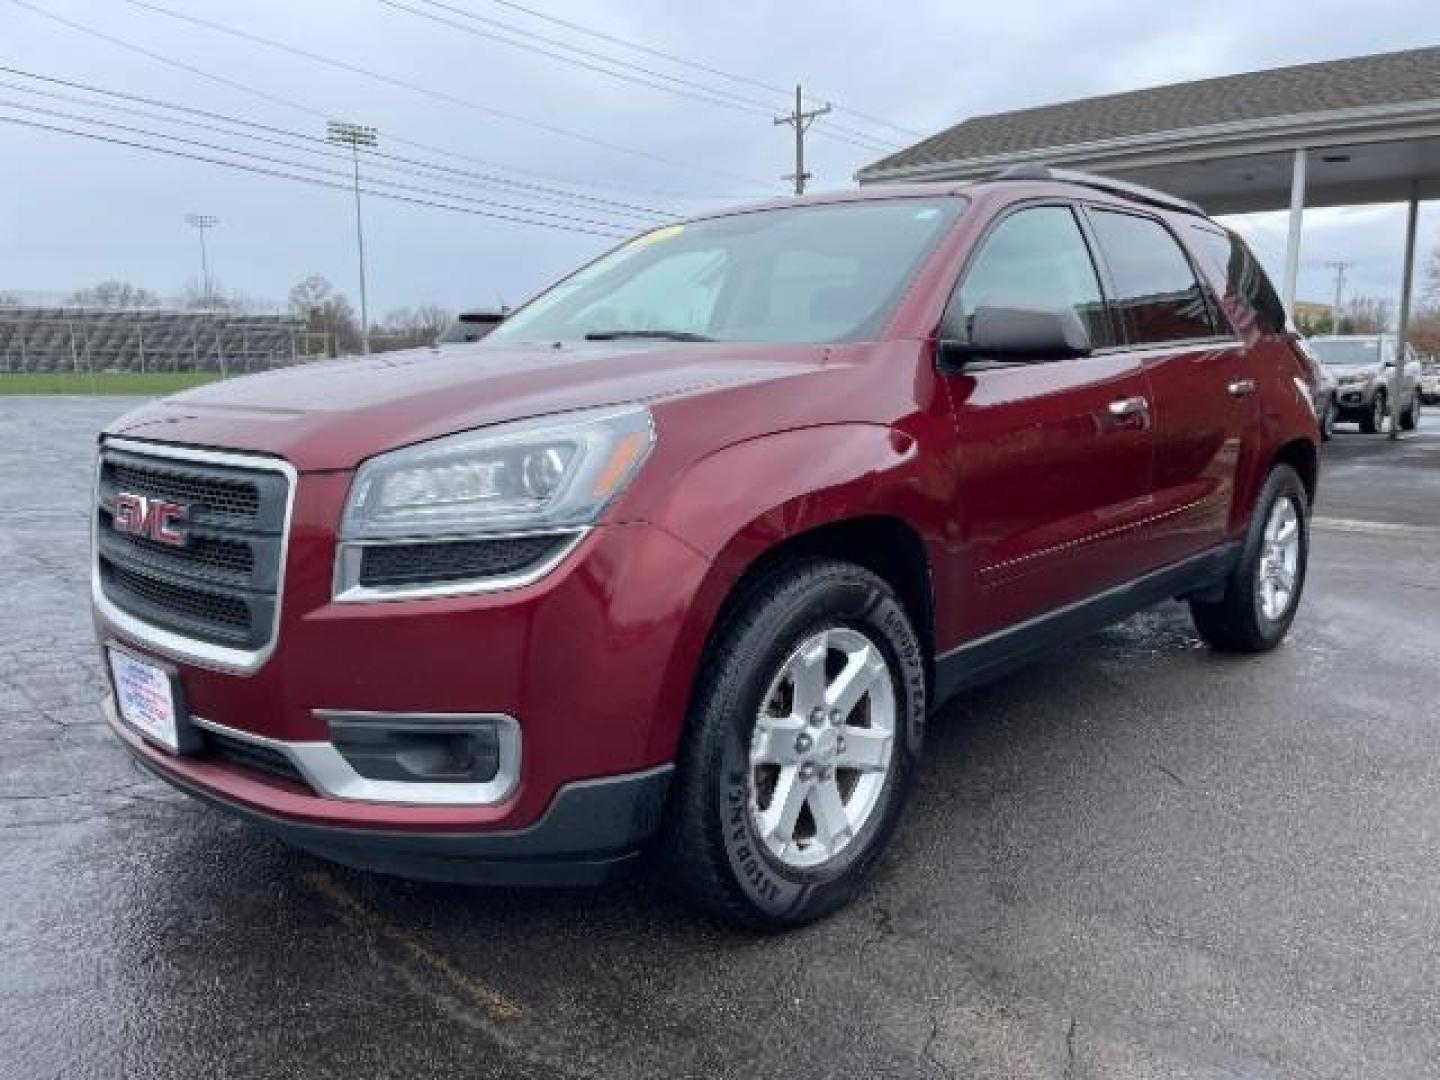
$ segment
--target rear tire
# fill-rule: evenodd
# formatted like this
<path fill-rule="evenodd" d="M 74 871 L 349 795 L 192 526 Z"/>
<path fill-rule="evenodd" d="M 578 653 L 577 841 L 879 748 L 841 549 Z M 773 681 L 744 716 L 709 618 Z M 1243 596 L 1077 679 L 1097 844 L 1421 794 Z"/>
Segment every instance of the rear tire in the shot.
<path fill-rule="evenodd" d="M 1286 635 L 1297 610 L 1305 580 L 1309 546 L 1309 509 L 1306 491 L 1297 473 L 1288 464 L 1274 466 L 1257 500 L 1240 557 L 1226 579 L 1224 592 L 1218 600 L 1191 600 L 1193 621 L 1203 640 L 1219 651 L 1254 653 L 1272 650 Z"/>
<path fill-rule="evenodd" d="M 680 753 L 663 841 L 673 881 L 688 899 L 724 921 L 769 932 L 803 925 L 835 912 L 855 895 L 894 831 L 915 781 L 926 711 L 925 666 L 921 643 L 902 604 L 885 581 L 859 566 L 828 559 L 806 558 L 777 565 L 745 590 L 707 649 Z"/>

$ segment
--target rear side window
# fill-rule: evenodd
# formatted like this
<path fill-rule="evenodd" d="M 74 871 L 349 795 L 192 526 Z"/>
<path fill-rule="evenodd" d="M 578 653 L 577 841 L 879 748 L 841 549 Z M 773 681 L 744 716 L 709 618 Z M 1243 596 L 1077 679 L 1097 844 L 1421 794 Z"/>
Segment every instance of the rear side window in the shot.
<path fill-rule="evenodd" d="M 1197 240 L 1201 255 L 1227 282 L 1227 302 L 1237 300 L 1249 308 L 1265 332 L 1273 333 L 1285 331 L 1287 320 L 1284 306 L 1264 270 L 1247 246 L 1235 235 L 1200 226 L 1192 226 L 1191 233 Z"/>
<path fill-rule="evenodd" d="M 1125 213 L 1091 210 L 1090 215 L 1103 256 L 1114 284 L 1113 304 L 1120 310 L 1131 344 L 1152 344 L 1214 337 L 1217 331 L 1206 295 L 1189 261 L 1176 240 L 1157 220 Z"/>
<path fill-rule="evenodd" d="M 1043 206 L 1016 212 L 1003 220 L 986 238 L 968 269 L 946 319 L 956 329 L 968 328 L 968 320 L 979 306 L 1055 309 L 1071 306 L 1087 327 L 1094 347 L 1115 344 L 1092 257 L 1071 208 L 1060 206 Z"/>

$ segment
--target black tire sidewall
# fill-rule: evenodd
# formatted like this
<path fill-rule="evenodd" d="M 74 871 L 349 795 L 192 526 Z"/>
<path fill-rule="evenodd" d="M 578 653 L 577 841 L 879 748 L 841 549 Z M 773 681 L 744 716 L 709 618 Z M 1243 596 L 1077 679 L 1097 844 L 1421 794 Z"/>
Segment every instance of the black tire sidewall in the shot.
<path fill-rule="evenodd" d="M 925 670 L 920 643 L 902 605 L 880 580 L 860 569 L 832 563 L 798 589 L 773 596 L 747 628 L 748 642 L 738 642 L 736 670 L 724 674 L 718 700 L 729 703 L 723 715 L 706 715 L 705 723 L 722 725 L 716 741 L 719 753 L 713 777 L 713 828 L 737 890 L 765 923 L 796 926 L 840 908 L 854 893 L 895 829 L 911 790 L 923 740 L 925 709 Z M 812 634 L 829 627 L 849 627 L 862 633 L 883 652 L 891 673 L 895 696 L 897 733 L 890 772 L 876 806 L 856 837 L 835 859 L 818 868 L 802 870 L 785 866 L 773 857 L 755 831 L 749 810 L 750 786 L 749 750 L 757 715 L 772 679 L 797 646 Z"/>

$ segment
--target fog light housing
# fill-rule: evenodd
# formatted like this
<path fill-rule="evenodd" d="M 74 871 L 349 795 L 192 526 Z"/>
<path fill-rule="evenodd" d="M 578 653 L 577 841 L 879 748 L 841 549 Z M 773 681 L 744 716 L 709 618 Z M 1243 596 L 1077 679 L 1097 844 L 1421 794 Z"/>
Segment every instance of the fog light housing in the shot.
<path fill-rule="evenodd" d="M 501 733 L 498 719 L 486 717 L 432 715 L 341 714 L 331 713 L 327 715 L 331 744 L 357 774 L 369 780 L 435 784 L 483 784 L 495 779 L 501 768 Z"/>

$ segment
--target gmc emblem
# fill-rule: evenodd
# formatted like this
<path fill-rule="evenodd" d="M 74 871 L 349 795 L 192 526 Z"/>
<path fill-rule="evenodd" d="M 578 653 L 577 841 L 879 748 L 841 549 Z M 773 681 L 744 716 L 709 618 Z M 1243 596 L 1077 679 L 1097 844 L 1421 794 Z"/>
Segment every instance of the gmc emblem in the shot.
<path fill-rule="evenodd" d="M 112 520 L 113 528 L 118 532 L 136 536 L 143 536 L 167 545 L 182 546 L 186 543 L 186 534 L 182 526 L 188 515 L 188 509 L 182 505 L 130 493 L 116 494 Z"/>

